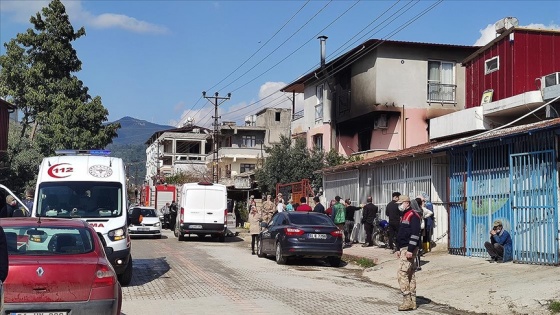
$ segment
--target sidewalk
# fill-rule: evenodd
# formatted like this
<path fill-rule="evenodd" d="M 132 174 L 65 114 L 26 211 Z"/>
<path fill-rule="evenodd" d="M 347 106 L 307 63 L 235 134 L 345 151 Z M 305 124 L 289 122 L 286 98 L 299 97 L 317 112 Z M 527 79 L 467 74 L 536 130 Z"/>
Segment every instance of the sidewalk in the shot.
<path fill-rule="evenodd" d="M 560 271 L 558 267 L 508 263 L 498 264 L 489 262 L 482 258 L 471 258 L 463 256 L 451 255 L 436 247 L 433 251 L 424 255 L 421 259 L 422 270 L 416 273 L 417 285 L 417 295 L 441 304 L 448 305 L 457 309 L 471 312 L 493 314 L 550 314 L 548 307 L 549 300 L 560 300 Z M 363 274 L 373 282 L 399 289 L 396 277 L 398 266 L 396 257 L 389 250 L 375 247 L 361 247 L 362 244 L 354 244 L 351 248 L 344 248 L 344 254 L 349 256 L 369 258 L 376 262 L 377 266 L 365 270 Z"/>

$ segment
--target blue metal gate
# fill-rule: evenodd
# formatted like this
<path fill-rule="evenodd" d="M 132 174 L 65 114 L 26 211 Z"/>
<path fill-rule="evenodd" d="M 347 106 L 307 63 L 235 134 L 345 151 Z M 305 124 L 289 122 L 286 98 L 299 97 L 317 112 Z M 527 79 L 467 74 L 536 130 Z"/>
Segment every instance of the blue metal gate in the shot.
<path fill-rule="evenodd" d="M 512 204 L 514 214 L 513 257 L 515 262 L 554 265 L 558 265 L 559 261 L 558 254 L 558 217 L 556 212 L 557 198 L 557 172 L 555 166 L 556 159 L 554 149 L 542 151 L 510 155 L 510 161 Z"/>
<path fill-rule="evenodd" d="M 449 254 L 465 255 L 466 249 L 466 210 L 465 212 L 466 198 L 467 168 L 469 156 L 466 151 L 452 152 L 450 155 L 450 169 L 449 198 L 450 202 L 449 225 Z"/>

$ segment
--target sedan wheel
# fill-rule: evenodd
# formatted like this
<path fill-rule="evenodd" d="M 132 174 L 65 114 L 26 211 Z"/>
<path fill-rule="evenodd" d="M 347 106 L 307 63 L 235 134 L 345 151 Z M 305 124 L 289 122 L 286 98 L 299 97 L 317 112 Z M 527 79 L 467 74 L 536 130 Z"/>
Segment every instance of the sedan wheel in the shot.
<path fill-rule="evenodd" d="M 259 238 L 257 241 L 257 256 L 261 258 L 267 257 L 266 256 L 266 255 L 263 251 L 262 244 L 262 240 Z"/>
<path fill-rule="evenodd" d="M 287 258 L 282 254 L 282 250 L 280 242 L 277 242 L 276 247 L 276 260 L 277 264 L 281 265 L 285 265 L 287 262 Z"/>
<path fill-rule="evenodd" d="M 331 256 L 327 259 L 329 263 L 332 267 L 340 267 L 341 261 L 341 257 L 335 256 Z"/>

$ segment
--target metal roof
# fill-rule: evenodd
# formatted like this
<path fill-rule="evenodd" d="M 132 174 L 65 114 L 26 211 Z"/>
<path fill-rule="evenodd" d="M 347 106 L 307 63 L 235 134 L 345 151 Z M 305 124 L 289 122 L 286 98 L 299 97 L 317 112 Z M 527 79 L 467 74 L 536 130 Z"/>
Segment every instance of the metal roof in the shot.
<path fill-rule="evenodd" d="M 412 147 L 363 160 L 344 164 L 322 169 L 321 172 L 328 173 L 351 169 L 356 169 L 367 165 L 386 162 L 387 161 L 424 154 L 430 154 L 444 151 L 451 148 L 469 145 L 476 143 L 484 142 L 506 137 L 556 128 L 560 128 L 560 118 L 555 118 L 538 122 L 496 130 L 487 131 L 473 136 L 465 137 L 453 140 L 449 140 L 436 142 L 430 142 Z"/>

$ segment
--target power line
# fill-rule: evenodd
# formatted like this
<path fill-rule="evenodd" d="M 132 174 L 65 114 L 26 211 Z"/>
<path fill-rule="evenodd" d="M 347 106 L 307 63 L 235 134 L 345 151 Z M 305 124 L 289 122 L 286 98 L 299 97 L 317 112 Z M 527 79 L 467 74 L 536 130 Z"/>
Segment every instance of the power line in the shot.
<path fill-rule="evenodd" d="M 324 6 L 313 16 L 297 30 L 279 45 L 271 52 L 262 59 L 256 64 L 248 70 L 246 71 L 231 82 L 222 88 L 223 89 L 227 88 L 228 87 L 241 78 L 260 64 L 275 52 L 281 47 L 289 40 L 298 33 L 322 12 L 333 0 L 331 0 Z"/>
<path fill-rule="evenodd" d="M 213 89 L 228 78 L 234 73 L 238 70 L 257 54 L 261 50 L 294 19 L 307 5 L 311 1 L 309 0 L 301 6 L 299 10 L 290 17 L 269 39 L 258 49 L 229 74 L 217 83 L 205 91 L 213 90 Z M 186 114 L 190 113 L 193 110 L 203 97 L 200 97 Z M 179 121 L 179 123 L 183 120 L 184 116 L 183 114 Z M 195 115 L 199 113 L 201 109 L 199 109 Z"/>
<path fill-rule="evenodd" d="M 325 27 L 314 36 L 289 54 L 271 67 L 266 70 L 260 74 L 256 77 L 242 85 L 234 89 L 232 92 L 234 92 L 244 87 L 262 76 L 286 60 L 318 36 L 325 30 L 333 24 L 360 2 L 360 0 L 358 0 L 351 6 Z"/>

